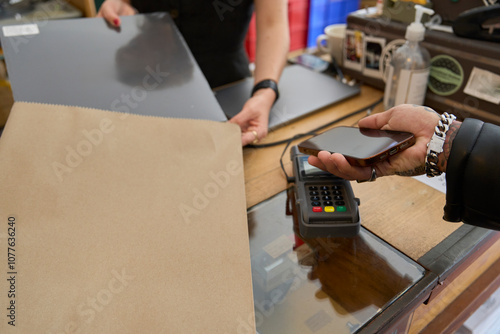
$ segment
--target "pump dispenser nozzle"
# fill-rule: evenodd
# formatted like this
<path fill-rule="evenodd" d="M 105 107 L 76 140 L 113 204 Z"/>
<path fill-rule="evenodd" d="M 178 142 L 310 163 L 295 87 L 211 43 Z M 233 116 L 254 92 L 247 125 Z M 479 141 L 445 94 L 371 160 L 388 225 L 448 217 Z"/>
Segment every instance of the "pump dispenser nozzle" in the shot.
<path fill-rule="evenodd" d="M 424 25 L 421 23 L 422 17 L 424 13 L 431 15 L 434 14 L 434 10 L 420 5 L 415 5 L 415 21 L 410 24 L 407 28 L 405 38 L 411 41 L 421 41 L 424 39 L 425 29 Z"/>

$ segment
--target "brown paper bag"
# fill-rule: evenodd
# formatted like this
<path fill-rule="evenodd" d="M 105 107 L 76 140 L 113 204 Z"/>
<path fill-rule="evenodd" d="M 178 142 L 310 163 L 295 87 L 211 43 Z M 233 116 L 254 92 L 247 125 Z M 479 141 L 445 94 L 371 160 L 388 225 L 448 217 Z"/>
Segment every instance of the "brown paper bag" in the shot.
<path fill-rule="evenodd" d="M 0 333 L 36 333 L 47 334 L 78 333 L 255 333 L 252 288 L 241 147 L 239 129 L 232 124 L 207 121 L 146 117 L 84 108 L 15 102 L 0 143 L 0 173 L 1 177 L 0 210 L 0 306 L 1 312 Z"/>

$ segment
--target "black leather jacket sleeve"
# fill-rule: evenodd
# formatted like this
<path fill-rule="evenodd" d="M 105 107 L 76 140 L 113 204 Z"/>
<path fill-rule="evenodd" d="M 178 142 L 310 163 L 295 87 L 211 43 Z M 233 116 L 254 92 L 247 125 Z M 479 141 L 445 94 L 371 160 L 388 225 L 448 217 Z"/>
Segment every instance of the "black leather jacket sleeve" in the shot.
<path fill-rule="evenodd" d="M 446 176 L 447 189 L 446 198 L 446 204 L 444 208 L 444 219 L 453 222 L 461 222 L 490 229 L 500 230 L 500 127 L 474 119 L 465 119 L 457 133 L 453 142 L 447 165 Z"/>

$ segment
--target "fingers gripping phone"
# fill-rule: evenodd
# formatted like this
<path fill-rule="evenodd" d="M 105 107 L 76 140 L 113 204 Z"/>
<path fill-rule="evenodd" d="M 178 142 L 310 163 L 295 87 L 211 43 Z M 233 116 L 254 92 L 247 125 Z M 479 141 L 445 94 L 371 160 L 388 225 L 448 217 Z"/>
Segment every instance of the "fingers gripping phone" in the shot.
<path fill-rule="evenodd" d="M 351 165 L 360 166 L 370 166 L 383 161 L 392 156 L 408 148 L 414 144 L 416 140 L 413 133 L 406 132 L 341 126 L 327 131 L 298 144 L 299 151 L 305 154 L 317 156 L 320 151 L 328 151 L 331 153 L 341 153 Z"/>
<path fill-rule="evenodd" d="M 291 157 L 293 164 L 295 200 L 299 225 L 299 231 L 303 238 L 326 237 L 352 237 L 358 235 L 360 228 L 359 203 L 359 199 L 355 198 L 349 181 L 335 176 L 334 175 L 312 166 L 307 161 L 308 155 L 301 154 L 296 145 L 291 148 Z"/>

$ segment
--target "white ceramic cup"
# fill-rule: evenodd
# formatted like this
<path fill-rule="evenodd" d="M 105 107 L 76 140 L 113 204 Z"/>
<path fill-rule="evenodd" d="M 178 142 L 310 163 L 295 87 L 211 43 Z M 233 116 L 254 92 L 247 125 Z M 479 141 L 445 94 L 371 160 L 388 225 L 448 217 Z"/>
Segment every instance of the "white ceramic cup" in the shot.
<path fill-rule="evenodd" d="M 333 24 L 328 26 L 324 30 L 324 34 L 319 35 L 317 38 L 317 46 L 320 51 L 330 54 L 330 56 L 334 58 L 338 65 L 342 65 L 343 57 L 343 45 L 345 36 L 346 28 L 346 24 Z"/>

